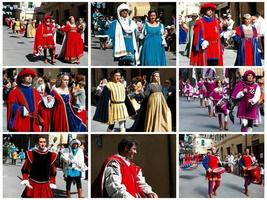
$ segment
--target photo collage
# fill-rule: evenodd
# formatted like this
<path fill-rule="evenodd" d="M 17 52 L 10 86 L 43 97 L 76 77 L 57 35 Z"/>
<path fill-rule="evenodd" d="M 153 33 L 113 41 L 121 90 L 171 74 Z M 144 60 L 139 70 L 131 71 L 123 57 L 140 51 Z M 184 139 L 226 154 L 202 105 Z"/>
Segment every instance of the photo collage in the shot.
<path fill-rule="evenodd" d="M 265 0 L 244 1 L 180 0 L 130 0 L 126 1 L 60 0 L 55 1 L 47 0 L 6 0 L 0 3 L 0 14 L 2 21 L 0 28 L 0 39 L 2 43 L 0 51 L 2 68 L 0 74 L 3 89 L 0 93 L 2 100 L 0 108 L 2 115 L 0 142 L 1 147 L 0 184 L 0 198 L 171 198 L 175 199 L 220 198 L 232 199 L 234 198 L 265 199 L 265 161 L 266 155 L 265 140 L 265 66 L 267 66 L 265 49 L 267 28 L 265 12 L 267 9 Z"/>

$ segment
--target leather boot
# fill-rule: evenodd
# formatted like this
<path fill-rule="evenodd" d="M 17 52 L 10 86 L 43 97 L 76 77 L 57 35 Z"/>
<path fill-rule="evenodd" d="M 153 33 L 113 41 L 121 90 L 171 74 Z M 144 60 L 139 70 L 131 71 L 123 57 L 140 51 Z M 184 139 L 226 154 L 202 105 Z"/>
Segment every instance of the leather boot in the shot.
<path fill-rule="evenodd" d="M 82 189 L 80 188 L 81 189 L 77 189 L 78 194 L 78 198 L 84 198 L 82 193 Z"/>
<path fill-rule="evenodd" d="M 71 193 L 68 189 L 66 192 L 67 198 L 71 198 Z"/>

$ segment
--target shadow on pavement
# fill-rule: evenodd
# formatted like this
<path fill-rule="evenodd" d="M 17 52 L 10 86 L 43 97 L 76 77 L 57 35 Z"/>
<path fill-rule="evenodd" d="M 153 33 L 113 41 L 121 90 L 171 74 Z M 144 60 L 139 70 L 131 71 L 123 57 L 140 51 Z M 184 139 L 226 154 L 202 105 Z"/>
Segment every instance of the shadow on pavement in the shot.
<path fill-rule="evenodd" d="M 180 179 L 194 179 L 198 177 L 199 176 L 193 175 L 180 175 L 180 177 L 179 175 Z"/>
<path fill-rule="evenodd" d="M 56 198 L 66 198 L 67 196 L 66 195 L 66 191 L 65 190 L 57 189 L 53 189 L 53 195 L 54 193 L 53 197 Z M 71 192 L 71 195 L 77 194 L 77 192 Z"/>
<path fill-rule="evenodd" d="M 225 186 L 233 190 L 237 190 L 235 191 L 237 192 L 241 191 L 239 192 L 244 193 L 242 191 L 242 187 L 239 186 L 233 183 L 224 183 L 224 187 Z M 244 196 L 245 198 L 245 195 Z"/>
<path fill-rule="evenodd" d="M 28 60 L 28 61 L 33 62 L 37 62 L 41 60 L 42 60 L 44 59 L 39 56 L 34 56 L 33 54 L 29 54 L 25 56 Z"/>

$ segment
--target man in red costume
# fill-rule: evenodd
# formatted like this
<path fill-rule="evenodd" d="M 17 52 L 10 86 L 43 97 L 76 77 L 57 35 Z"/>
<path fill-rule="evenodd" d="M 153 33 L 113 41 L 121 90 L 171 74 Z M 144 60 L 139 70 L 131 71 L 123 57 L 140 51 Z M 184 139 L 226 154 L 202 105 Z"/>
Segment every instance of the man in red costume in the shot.
<path fill-rule="evenodd" d="M 216 196 L 216 191 L 220 185 L 221 179 L 221 175 L 218 173 L 213 173 L 212 171 L 216 168 L 220 167 L 221 165 L 221 163 L 217 155 L 217 149 L 216 147 L 212 147 L 211 153 L 206 155 L 202 162 L 203 165 L 206 171 L 206 177 L 208 180 L 208 194 L 209 198 L 212 198 L 212 195 Z M 214 184 L 215 182 L 215 186 Z"/>
<path fill-rule="evenodd" d="M 118 146 L 118 154 L 112 155 L 105 159 L 100 172 L 98 176 L 92 186 L 92 197 L 101 197 L 124 198 L 158 198 L 157 194 L 153 192 L 151 187 L 145 182 L 145 179 L 142 174 L 141 168 L 132 162 L 134 156 L 137 152 L 137 142 L 134 140 L 122 139 Z"/>
<path fill-rule="evenodd" d="M 7 126 L 9 131 L 24 132 L 37 132 L 41 131 L 41 126 L 44 126 L 44 123 L 50 123 L 44 121 L 42 117 L 44 113 L 44 108 L 41 97 L 39 93 L 32 85 L 33 78 L 37 75 L 34 70 L 28 69 L 22 69 L 18 75 L 16 81 L 18 86 L 10 92 L 8 97 L 7 106 Z"/>
<path fill-rule="evenodd" d="M 42 54 L 42 50 L 44 50 L 44 61 L 47 65 L 48 62 L 47 57 L 47 50 L 48 48 L 51 58 L 51 63 L 53 64 L 56 62 L 55 59 L 56 45 L 54 39 L 54 34 L 56 30 L 56 29 L 52 22 L 52 17 L 50 16 L 44 16 L 43 21 L 37 28 L 36 34 L 35 37 L 33 54 L 39 56 Z"/>
<path fill-rule="evenodd" d="M 28 150 L 26 153 L 26 159 L 21 171 L 22 171 L 23 180 L 21 184 L 26 186 L 26 187 L 21 197 L 34 198 L 52 198 L 53 194 L 52 189 L 56 188 L 55 182 L 56 172 L 56 165 L 57 153 L 49 151 L 46 147 L 47 143 L 44 137 L 40 136 L 38 139 L 38 143 L 36 147 L 32 150 Z"/>
<path fill-rule="evenodd" d="M 244 181 L 244 186 L 245 190 L 244 192 L 246 196 L 250 196 L 248 194 L 248 186 L 250 185 L 252 181 L 252 177 L 250 175 L 248 170 L 247 169 L 252 166 L 252 158 L 250 154 L 249 155 L 250 151 L 249 148 L 246 148 L 244 153 L 241 158 L 239 164 L 243 171 Z"/>
<path fill-rule="evenodd" d="M 218 20 L 212 16 L 214 11 L 216 10 L 216 5 L 212 3 L 202 3 L 200 12 L 203 16 L 200 19 L 196 21 L 194 28 L 194 34 L 192 52 L 190 58 L 190 65 L 197 66 L 223 66 L 223 51 L 220 36 L 220 26 Z"/>

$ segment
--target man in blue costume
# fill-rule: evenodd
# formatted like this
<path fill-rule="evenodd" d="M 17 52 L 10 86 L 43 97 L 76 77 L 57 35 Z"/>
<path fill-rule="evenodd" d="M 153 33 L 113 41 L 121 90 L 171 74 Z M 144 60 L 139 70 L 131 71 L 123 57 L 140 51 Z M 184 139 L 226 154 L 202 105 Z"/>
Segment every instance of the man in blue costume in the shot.
<path fill-rule="evenodd" d="M 110 26 L 108 33 L 109 35 L 112 40 L 113 50 L 113 56 L 115 61 L 118 61 L 119 66 L 132 66 L 137 65 L 140 63 L 138 49 L 136 41 L 137 26 L 135 22 L 129 18 L 129 10 L 130 10 L 128 5 L 123 3 L 117 9 L 117 20 L 114 20 Z"/>

